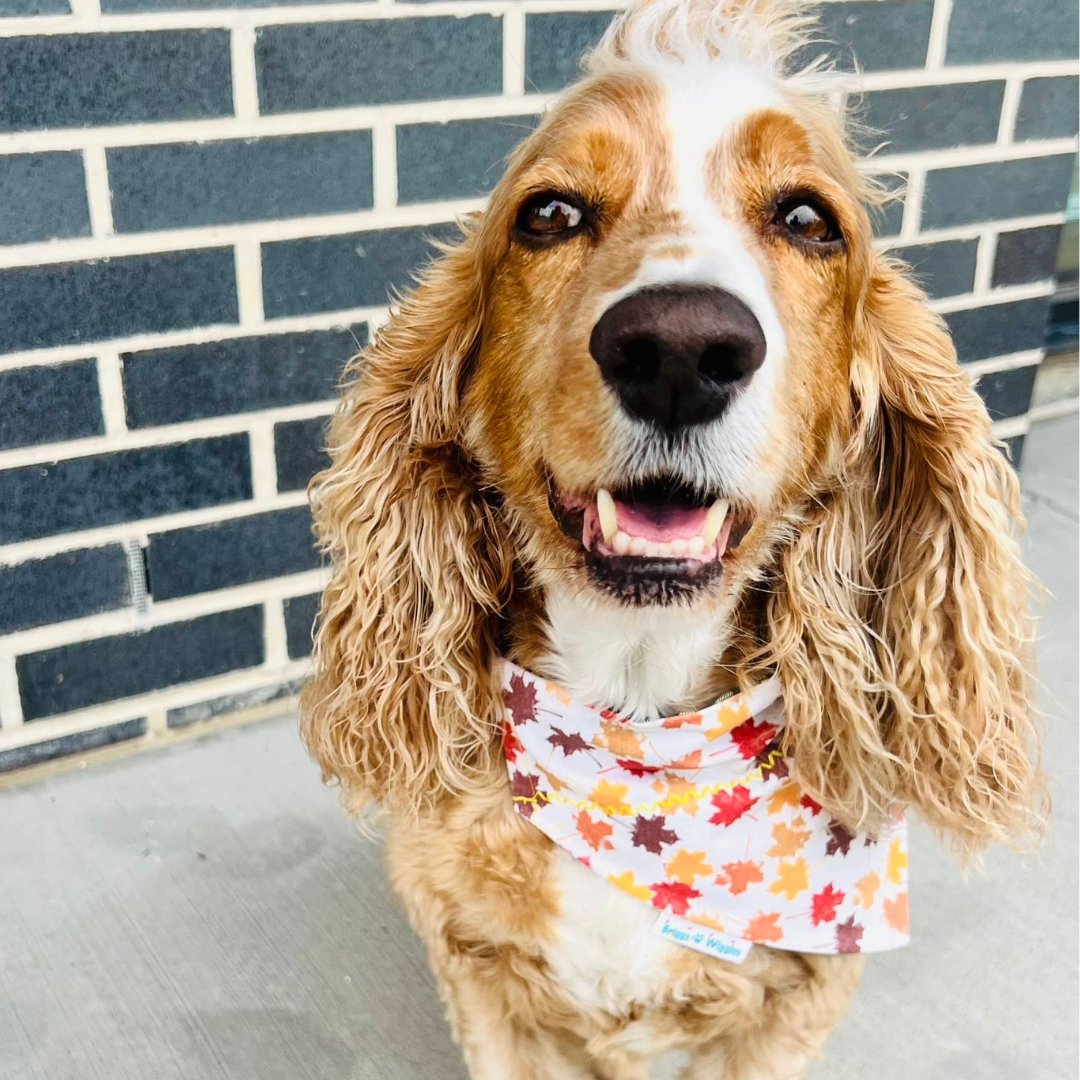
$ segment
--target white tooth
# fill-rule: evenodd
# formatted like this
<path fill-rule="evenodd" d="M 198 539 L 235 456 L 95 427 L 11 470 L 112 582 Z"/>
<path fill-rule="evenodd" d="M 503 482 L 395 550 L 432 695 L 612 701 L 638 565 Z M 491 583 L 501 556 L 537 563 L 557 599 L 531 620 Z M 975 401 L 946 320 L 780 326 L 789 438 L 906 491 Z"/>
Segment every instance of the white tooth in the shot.
<path fill-rule="evenodd" d="M 656 558 L 660 553 L 660 548 L 658 544 L 649 540 L 645 546 L 645 556 L 651 558 Z"/>
<path fill-rule="evenodd" d="M 656 554 L 655 557 L 666 558 L 671 558 L 671 550 L 669 542 L 658 542 L 654 544 Z"/>
<path fill-rule="evenodd" d="M 630 549 L 631 543 L 630 535 L 619 529 L 615 534 L 612 543 L 613 549 L 617 555 L 626 555 Z"/>
<path fill-rule="evenodd" d="M 613 498 L 606 489 L 600 488 L 597 493 L 597 509 L 599 522 L 604 541 L 610 545 L 617 531 L 617 516 Z"/>
<path fill-rule="evenodd" d="M 628 553 L 633 556 L 642 556 L 646 554 L 647 541 L 640 537 L 632 537 L 629 544 Z"/>
<path fill-rule="evenodd" d="M 686 540 L 682 539 L 676 539 L 670 544 L 672 555 L 677 558 L 681 558 L 686 556 L 688 549 L 688 544 Z"/>
<path fill-rule="evenodd" d="M 690 539 L 687 543 L 687 553 L 692 556 L 701 556 L 705 551 L 707 546 L 703 537 L 699 535 Z"/>
<path fill-rule="evenodd" d="M 719 499 L 709 508 L 701 534 L 706 545 L 711 545 L 716 542 L 727 515 L 729 504 L 728 499 Z"/>

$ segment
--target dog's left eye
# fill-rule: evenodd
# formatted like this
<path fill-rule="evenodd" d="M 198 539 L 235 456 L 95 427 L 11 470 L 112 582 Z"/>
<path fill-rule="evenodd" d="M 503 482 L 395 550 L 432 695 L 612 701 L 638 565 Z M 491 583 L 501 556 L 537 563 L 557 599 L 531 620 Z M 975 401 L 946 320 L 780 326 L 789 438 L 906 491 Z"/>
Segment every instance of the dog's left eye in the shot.
<path fill-rule="evenodd" d="M 567 196 L 547 192 L 533 197 L 522 206 L 515 225 L 519 233 L 531 238 L 546 240 L 560 239 L 578 232 L 585 222 L 585 210 Z"/>
<path fill-rule="evenodd" d="M 794 197 L 781 202 L 774 213 L 773 222 L 791 237 L 807 244 L 825 248 L 835 246 L 842 241 L 842 234 L 832 215 L 816 201 L 806 197 Z"/>

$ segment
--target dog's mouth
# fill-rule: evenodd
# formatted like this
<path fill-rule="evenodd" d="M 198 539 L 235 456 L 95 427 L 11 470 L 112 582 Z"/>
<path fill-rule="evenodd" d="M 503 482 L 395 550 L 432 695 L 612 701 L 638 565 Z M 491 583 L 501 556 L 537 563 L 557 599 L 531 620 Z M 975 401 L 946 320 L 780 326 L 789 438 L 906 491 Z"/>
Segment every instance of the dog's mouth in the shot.
<path fill-rule="evenodd" d="M 630 603 L 666 603 L 698 593 L 721 574 L 725 560 L 735 557 L 736 549 L 752 523 L 749 517 L 734 513 L 729 499 L 719 495 L 705 495 L 675 478 L 661 477 L 615 489 L 600 488 L 586 496 L 551 490 L 551 510 L 563 533 L 581 544 L 590 578 L 604 591 Z"/>

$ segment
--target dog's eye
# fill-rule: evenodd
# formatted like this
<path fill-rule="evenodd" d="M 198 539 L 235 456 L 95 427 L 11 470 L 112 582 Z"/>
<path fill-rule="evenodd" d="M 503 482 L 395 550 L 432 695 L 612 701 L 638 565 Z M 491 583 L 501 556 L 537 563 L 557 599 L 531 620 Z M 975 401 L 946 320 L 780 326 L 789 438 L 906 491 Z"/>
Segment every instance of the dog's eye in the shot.
<path fill-rule="evenodd" d="M 532 197 L 524 204 L 519 212 L 516 223 L 517 231 L 527 237 L 542 240 L 554 240 L 567 237 L 579 231 L 585 222 L 585 210 L 568 196 L 548 192 Z"/>
<path fill-rule="evenodd" d="M 807 197 L 797 197 L 785 200 L 778 207 L 774 216 L 774 223 L 793 238 L 816 247 L 826 248 L 836 246 L 842 241 L 842 235 L 832 215 L 819 204 Z"/>

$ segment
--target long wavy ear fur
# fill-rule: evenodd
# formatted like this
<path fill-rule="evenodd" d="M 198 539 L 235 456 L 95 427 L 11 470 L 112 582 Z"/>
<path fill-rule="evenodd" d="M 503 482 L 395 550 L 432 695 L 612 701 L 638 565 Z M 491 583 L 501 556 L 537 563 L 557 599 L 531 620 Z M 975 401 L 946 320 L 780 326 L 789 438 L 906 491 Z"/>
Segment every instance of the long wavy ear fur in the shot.
<path fill-rule="evenodd" d="M 327 777 L 339 780 L 353 809 L 373 799 L 386 808 L 415 812 L 443 791 L 462 790 L 490 750 L 493 690 L 489 658 L 495 654 L 496 617 L 509 586 L 511 559 L 494 510 L 481 495 L 459 442 L 459 398 L 481 327 L 483 279 L 475 234 L 431 266 L 367 352 L 354 359 L 346 373 L 343 396 L 329 433 L 330 466 L 312 481 L 311 493 L 317 536 L 333 566 L 332 580 L 324 591 L 314 649 L 315 675 L 303 694 L 301 732 L 307 747 Z"/>
<path fill-rule="evenodd" d="M 1015 533 L 1020 521 L 1018 478 L 992 440 L 988 415 L 966 374 L 959 368 L 948 333 L 898 268 L 883 260 L 875 270 L 865 303 L 853 371 L 854 421 L 834 484 L 796 527 L 794 543 L 783 554 L 768 615 L 771 659 L 784 678 L 789 742 L 799 780 L 810 794 L 851 825 L 879 823 L 904 805 L 914 804 L 933 826 L 947 832 L 963 857 L 995 840 L 1019 840 L 1038 826 L 1045 810 L 1045 790 L 1035 754 L 1029 669 L 1031 579 L 1022 564 Z"/>

